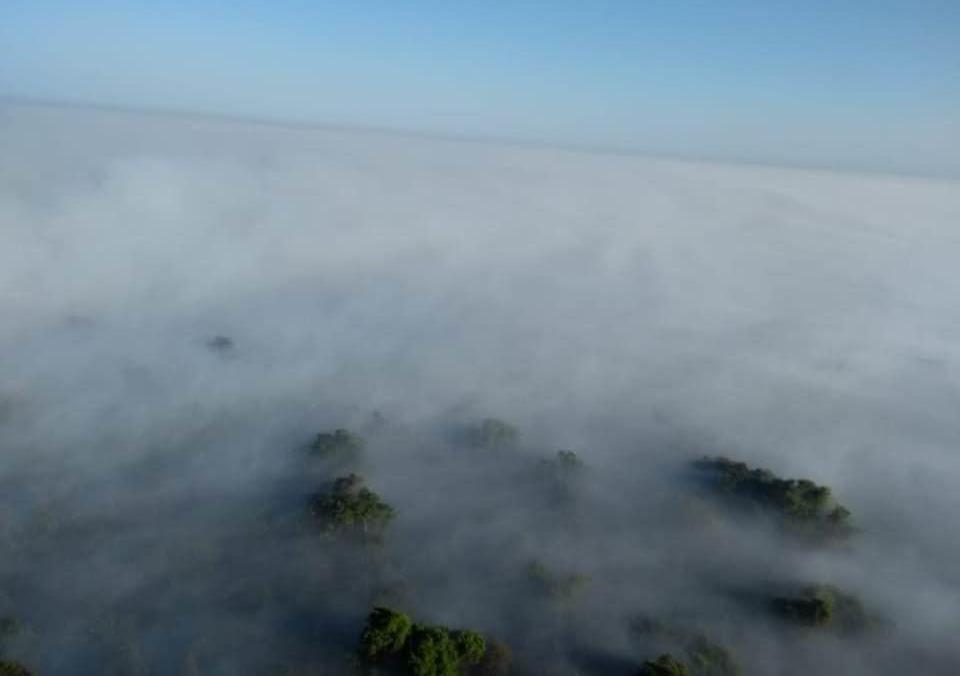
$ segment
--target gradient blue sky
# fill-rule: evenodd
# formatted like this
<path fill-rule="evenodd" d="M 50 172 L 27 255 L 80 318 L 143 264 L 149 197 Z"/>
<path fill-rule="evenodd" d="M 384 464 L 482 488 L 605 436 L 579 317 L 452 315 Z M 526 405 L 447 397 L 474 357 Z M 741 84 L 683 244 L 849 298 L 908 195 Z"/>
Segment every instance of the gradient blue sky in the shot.
<path fill-rule="evenodd" d="M 641 0 L 464 1 L 400 0 L 228 0 L 1 0 L 0 5 L 0 96 L 83 102 L 511 138 L 711 158 L 960 175 L 960 0 L 770 0 L 645 2 Z"/>

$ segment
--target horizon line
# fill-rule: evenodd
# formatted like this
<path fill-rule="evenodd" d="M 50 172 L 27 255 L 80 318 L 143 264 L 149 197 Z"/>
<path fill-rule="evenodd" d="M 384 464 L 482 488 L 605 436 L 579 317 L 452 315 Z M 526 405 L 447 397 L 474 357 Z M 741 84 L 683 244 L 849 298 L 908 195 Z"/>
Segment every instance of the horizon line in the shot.
<path fill-rule="evenodd" d="M 37 97 L 5 93 L 0 93 L 0 105 L 26 106 L 97 111 L 108 113 L 216 121 L 233 124 L 262 126 L 292 130 L 309 130 L 404 137 L 458 143 L 497 145 L 595 155 L 617 156 L 660 161 L 748 168 L 766 168 L 806 172 L 818 172 L 954 182 L 960 180 L 960 173 L 912 171 L 889 168 L 847 167 L 823 164 L 740 158 L 716 155 L 697 156 L 680 152 L 652 151 L 634 146 L 618 146 L 569 142 L 548 139 L 480 133 L 476 134 L 408 127 L 401 127 L 299 118 L 289 118 L 250 114 L 238 114 L 212 110 L 116 103 L 78 99 Z"/>

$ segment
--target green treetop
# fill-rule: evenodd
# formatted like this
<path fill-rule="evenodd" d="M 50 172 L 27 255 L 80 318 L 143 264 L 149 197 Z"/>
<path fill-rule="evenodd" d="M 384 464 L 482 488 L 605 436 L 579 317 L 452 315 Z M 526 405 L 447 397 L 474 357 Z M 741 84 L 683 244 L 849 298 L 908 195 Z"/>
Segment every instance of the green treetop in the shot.
<path fill-rule="evenodd" d="M 329 532 L 345 532 L 358 529 L 365 534 L 380 534 L 394 517 L 394 510 L 374 492 L 365 486 L 362 478 L 355 474 L 351 474 L 336 479 L 329 490 L 316 493 L 311 500 L 311 512 L 324 529 Z"/>

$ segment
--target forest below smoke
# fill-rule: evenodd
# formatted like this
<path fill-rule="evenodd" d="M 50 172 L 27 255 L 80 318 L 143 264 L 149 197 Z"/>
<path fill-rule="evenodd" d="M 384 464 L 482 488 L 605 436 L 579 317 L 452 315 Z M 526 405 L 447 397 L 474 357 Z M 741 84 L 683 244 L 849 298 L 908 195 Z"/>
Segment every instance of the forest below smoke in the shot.
<path fill-rule="evenodd" d="M 960 491 L 960 299 L 957 295 L 960 199 L 957 181 L 685 162 L 375 133 L 85 109 L 0 104 L 0 547 L 0 674 L 506 676 L 960 674 Z"/>

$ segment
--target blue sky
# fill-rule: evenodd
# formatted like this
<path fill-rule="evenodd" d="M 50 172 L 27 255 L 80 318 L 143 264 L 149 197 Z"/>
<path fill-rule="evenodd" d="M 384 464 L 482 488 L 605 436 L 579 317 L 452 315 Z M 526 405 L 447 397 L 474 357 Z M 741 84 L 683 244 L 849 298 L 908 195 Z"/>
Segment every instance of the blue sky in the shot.
<path fill-rule="evenodd" d="M 661 2 L 637 0 L 467 1 L 180 0 L 3 0 L 0 4 L 0 96 L 71 101 L 499 137 L 699 157 L 960 175 L 960 0 L 854 0 Z"/>

